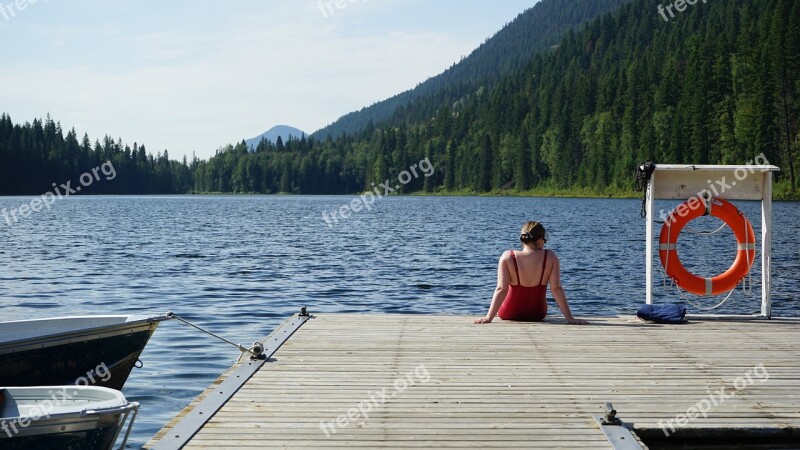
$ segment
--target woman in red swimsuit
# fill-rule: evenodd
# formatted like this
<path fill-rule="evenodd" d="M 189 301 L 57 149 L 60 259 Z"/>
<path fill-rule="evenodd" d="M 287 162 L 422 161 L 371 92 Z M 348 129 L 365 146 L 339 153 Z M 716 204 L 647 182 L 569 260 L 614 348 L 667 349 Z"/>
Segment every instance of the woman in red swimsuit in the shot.
<path fill-rule="evenodd" d="M 473 321 L 478 324 L 491 322 L 497 314 L 504 320 L 529 321 L 541 321 L 545 318 L 547 310 L 546 291 L 549 282 L 551 292 L 567 322 L 571 324 L 588 324 L 587 321 L 573 317 L 568 305 L 565 293 L 561 285 L 559 260 L 556 253 L 543 249 L 547 240 L 544 226 L 537 222 L 528 222 L 522 227 L 520 238 L 524 248 L 521 252 L 507 251 L 500 258 L 498 269 L 498 282 L 487 316 Z"/>

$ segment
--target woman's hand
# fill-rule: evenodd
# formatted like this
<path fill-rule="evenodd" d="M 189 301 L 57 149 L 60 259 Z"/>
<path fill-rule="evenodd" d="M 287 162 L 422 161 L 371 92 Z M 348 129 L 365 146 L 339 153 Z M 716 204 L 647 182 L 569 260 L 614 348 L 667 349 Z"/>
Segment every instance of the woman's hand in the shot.
<path fill-rule="evenodd" d="M 482 324 L 489 323 L 494 319 L 487 317 L 481 317 L 483 318 L 475 319 L 474 322 L 476 324 Z"/>
<path fill-rule="evenodd" d="M 587 325 L 591 324 L 588 321 L 572 317 L 567 319 L 566 319 L 569 324 L 576 325 Z"/>

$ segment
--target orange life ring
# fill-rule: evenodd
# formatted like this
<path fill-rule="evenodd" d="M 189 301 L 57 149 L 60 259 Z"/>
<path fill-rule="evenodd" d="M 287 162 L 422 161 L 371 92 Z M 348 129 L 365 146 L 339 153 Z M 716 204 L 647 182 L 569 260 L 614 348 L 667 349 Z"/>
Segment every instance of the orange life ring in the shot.
<path fill-rule="evenodd" d="M 756 252 L 754 231 L 752 225 L 742 212 L 731 203 L 721 198 L 714 198 L 708 201 L 696 195 L 680 205 L 672 211 L 662 226 L 659 241 L 659 255 L 663 266 L 668 276 L 672 278 L 679 287 L 689 292 L 702 296 L 716 295 L 733 290 L 737 285 L 749 272 L 753 264 Z M 722 220 L 731 228 L 736 237 L 738 245 L 737 255 L 731 267 L 723 273 L 711 278 L 703 278 L 689 272 L 681 263 L 677 253 L 677 241 L 681 231 L 692 219 L 709 214 Z M 710 211 L 706 208 L 707 203 Z"/>

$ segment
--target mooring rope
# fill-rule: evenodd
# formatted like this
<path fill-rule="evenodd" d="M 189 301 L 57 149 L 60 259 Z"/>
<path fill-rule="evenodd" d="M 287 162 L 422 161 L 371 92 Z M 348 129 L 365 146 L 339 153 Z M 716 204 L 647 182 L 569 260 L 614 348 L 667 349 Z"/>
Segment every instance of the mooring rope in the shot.
<path fill-rule="evenodd" d="M 719 228 L 713 231 L 709 232 L 695 230 L 688 226 L 684 227 L 684 231 L 688 233 L 697 235 L 702 236 L 711 236 L 723 230 L 727 225 L 728 224 L 723 223 Z"/>
<path fill-rule="evenodd" d="M 673 283 L 677 290 L 681 299 L 685 301 L 695 307 L 699 309 L 709 311 L 714 310 L 722 306 L 729 300 L 733 293 L 736 289 L 736 287 L 730 290 L 724 299 L 715 305 L 711 307 L 706 307 L 698 305 L 691 301 L 683 292 L 677 284 Z"/>
<path fill-rule="evenodd" d="M 175 319 L 211 336 L 235 347 L 242 352 L 250 353 L 253 357 L 258 358 L 264 353 L 264 346 L 259 342 L 254 342 L 252 346 L 246 347 L 241 344 L 238 344 L 216 334 L 190 322 L 176 315 L 172 312 L 168 312 L 166 315 L 171 319 Z"/>

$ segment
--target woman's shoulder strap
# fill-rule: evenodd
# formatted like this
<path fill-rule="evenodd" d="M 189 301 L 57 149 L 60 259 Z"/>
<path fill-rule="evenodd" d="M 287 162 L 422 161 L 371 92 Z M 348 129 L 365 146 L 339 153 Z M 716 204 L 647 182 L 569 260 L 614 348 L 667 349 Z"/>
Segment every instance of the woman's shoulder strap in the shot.
<path fill-rule="evenodd" d="M 544 280 L 544 278 L 547 266 L 547 259 L 549 251 L 545 249 L 544 252 L 544 257 L 542 265 L 542 270 L 539 285 L 541 285 Z"/>
<path fill-rule="evenodd" d="M 510 250 L 511 259 L 512 259 L 514 266 L 517 280 L 517 284 L 521 284 L 518 267 L 517 261 L 516 259 L 514 250 Z"/>

